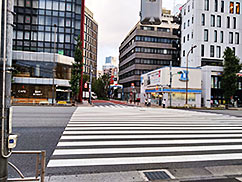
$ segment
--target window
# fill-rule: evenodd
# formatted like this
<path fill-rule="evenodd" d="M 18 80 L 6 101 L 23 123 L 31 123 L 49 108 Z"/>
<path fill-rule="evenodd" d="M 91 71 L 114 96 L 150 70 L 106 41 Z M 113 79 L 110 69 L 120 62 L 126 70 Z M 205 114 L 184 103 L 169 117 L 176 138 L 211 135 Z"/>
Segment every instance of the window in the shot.
<path fill-rule="evenodd" d="M 23 20 L 24 22 L 23 18 L 24 20 L 23 15 L 17 15 L 17 22 L 20 23 L 24 23 Z"/>
<path fill-rule="evenodd" d="M 186 29 L 186 23 L 184 21 L 184 29 Z"/>
<path fill-rule="evenodd" d="M 234 12 L 234 2 L 230 2 L 230 9 L 229 11 L 232 15 Z"/>
<path fill-rule="evenodd" d="M 190 20 L 188 20 L 188 28 L 190 25 Z"/>
<path fill-rule="evenodd" d="M 235 43 L 238 44 L 239 44 L 239 33 L 235 33 Z"/>
<path fill-rule="evenodd" d="M 236 17 L 233 17 L 234 27 L 232 28 L 236 29 Z"/>
<path fill-rule="evenodd" d="M 214 33 L 214 42 L 217 42 L 217 30 L 215 30 Z"/>
<path fill-rule="evenodd" d="M 212 44 L 210 47 L 210 57 L 214 57 L 214 46 Z"/>
<path fill-rule="evenodd" d="M 232 44 L 233 44 L 233 32 L 229 32 L 229 43 Z"/>
<path fill-rule="evenodd" d="M 183 52 L 183 57 L 185 57 L 185 49 Z"/>
<path fill-rule="evenodd" d="M 216 48 L 216 56 L 217 58 L 221 58 L 221 48 L 222 47 L 218 46 Z"/>
<path fill-rule="evenodd" d="M 238 1 L 236 4 L 236 14 L 240 14 L 240 3 Z"/>
<path fill-rule="evenodd" d="M 208 41 L 208 30 L 206 28 L 204 31 L 204 41 Z"/>
<path fill-rule="evenodd" d="M 215 15 L 211 15 L 211 26 L 214 27 L 215 27 Z"/>
<path fill-rule="evenodd" d="M 220 43 L 223 43 L 223 31 L 221 31 L 220 34 Z"/>
<path fill-rule="evenodd" d="M 189 33 L 187 36 L 187 41 L 189 41 Z"/>
<path fill-rule="evenodd" d="M 202 14 L 202 22 L 201 22 L 204 27 L 205 25 L 205 14 Z"/>
<path fill-rule="evenodd" d="M 26 7 L 31 7 L 31 1 L 30 0 L 26 0 Z"/>
<path fill-rule="evenodd" d="M 214 4 L 215 8 L 215 12 L 219 11 L 218 10 L 218 0 L 215 0 L 215 6 Z"/>
<path fill-rule="evenodd" d="M 221 16 L 218 15 L 217 18 L 217 27 L 221 27 Z"/>
<path fill-rule="evenodd" d="M 183 43 L 185 43 L 185 35 L 183 38 Z"/>
<path fill-rule="evenodd" d="M 194 17 L 192 17 L 192 25 L 194 22 Z"/>
<path fill-rule="evenodd" d="M 222 0 L 221 3 L 221 11 L 223 14 L 224 10 L 224 1 Z"/>
<path fill-rule="evenodd" d="M 201 56 L 204 57 L 204 51 L 205 53 L 204 49 L 204 45 L 201 45 Z"/>
<path fill-rule="evenodd" d="M 26 15 L 25 18 L 25 23 L 30 24 L 31 22 L 30 16 Z"/>
<path fill-rule="evenodd" d="M 204 5 L 205 5 L 204 9 L 205 11 L 209 11 L 209 0 L 204 0 Z"/>
<path fill-rule="evenodd" d="M 45 9 L 45 0 L 40 0 L 39 3 L 39 8 L 44 9 Z"/>
<path fill-rule="evenodd" d="M 23 31 L 18 31 L 17 34 L 17 38 L 18 40 L 22 40 L 23 38 Z"/>
<path fill-rule="evenodd" d="M 227 28 L 230 28 L 230 17 L 227 17 Z"/>
<path fill-rule="evenodd" d="M 51 10 L 52 8 L 52 0 L 47 0 L 46 3 L 46 9 L 47 9 Z"/>

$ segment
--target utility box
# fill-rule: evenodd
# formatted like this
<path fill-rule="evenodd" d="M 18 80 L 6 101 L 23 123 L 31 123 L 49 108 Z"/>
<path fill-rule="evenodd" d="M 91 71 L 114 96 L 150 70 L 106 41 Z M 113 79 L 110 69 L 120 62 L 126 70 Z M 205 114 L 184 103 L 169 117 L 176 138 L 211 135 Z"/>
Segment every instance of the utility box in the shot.
<path fill-rule="evenodd" d="M 141 0 L 141 10 L 140 14 L 141 20 L 141 24 L 154 25 L 159 25 L 161 24 L 162 8 L 162 0 Z"/>

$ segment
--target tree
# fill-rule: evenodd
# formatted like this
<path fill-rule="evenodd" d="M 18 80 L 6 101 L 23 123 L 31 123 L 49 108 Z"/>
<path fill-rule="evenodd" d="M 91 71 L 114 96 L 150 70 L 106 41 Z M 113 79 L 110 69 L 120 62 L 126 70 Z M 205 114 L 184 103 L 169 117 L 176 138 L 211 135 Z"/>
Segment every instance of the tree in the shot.
<path fill-rule="evenodd" d="M 230 48 L 227 47 L 225 51 L 224 52 L 224 57 L 223 55 L 224 61 L 224 70 L 223 72 L 221 86 L 224 92 L 225 102 L 226 100 L 226 106 L 228 106 L 230 99 L 235 93 L 237 89 L 238 76 L 236 75 L 241 69 L 240 61 L 238 57 L 236 57 L 234 51 Z"/>
<path fill-rule="evenodd" d="M 82 59 L 83 61 L 83 56 L 82 43 L 80 39 L 80 36 L 79 36 L 76 38 L 77 44 L 75 48 L 74 57 L 74 63 L 72 65 L 72 71 L 70 83 L 72 92 L 72 99 L 75 100 L 78 98 L 79 90 L 79 86 L 81 78 L 81 73 L 83 68 L 83 64 Z"/>
<path fill-rule="evenodd" d="M 110 76 L 108 74 L 104 74 L 104 75 L 93 82 L 93 91 L 97 94 L 98 98 L 106 99 L 108 98 L 109 86 L 110 80 Z"/>

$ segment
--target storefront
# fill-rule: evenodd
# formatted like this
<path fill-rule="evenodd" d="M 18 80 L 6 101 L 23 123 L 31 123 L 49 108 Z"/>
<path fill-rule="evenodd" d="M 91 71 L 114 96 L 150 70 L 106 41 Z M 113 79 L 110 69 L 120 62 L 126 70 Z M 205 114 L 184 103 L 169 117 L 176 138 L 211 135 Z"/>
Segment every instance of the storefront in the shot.
<path fill-rule="evenodd" d="M 142 77 L 141 82 L 141 102 L 145 104 L 145 100 L 149 99 L 151 100 L 151 104 L 156 105 L 161 105 L 162 101 L 165 101 L 167 108 L 168 106 L 177 107 L 183 107 L 186 102 L 186 91 L 189 99 L 187 99 L 189 105 L 193 107 L 201 107 L 201 92 L 202 94 L 201 85 L 201 69 L 197 68 L 189 68 L 187 75 L 186 68 L 174 67 L 171 68 L 167 67 L 163 68 L 150 72 L 141 76 Z M 186 82 L 188 78 L 188 89 L 186 90 Z"/>

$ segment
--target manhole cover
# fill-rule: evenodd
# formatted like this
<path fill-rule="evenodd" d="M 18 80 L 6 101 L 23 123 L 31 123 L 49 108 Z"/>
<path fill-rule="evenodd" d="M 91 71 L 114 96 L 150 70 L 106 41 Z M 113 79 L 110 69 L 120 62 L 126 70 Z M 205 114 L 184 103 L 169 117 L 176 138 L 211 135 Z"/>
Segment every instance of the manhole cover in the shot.
<path fill-rule="evenodd" d="M 166 172 L 167 171 L 152 171 L 148 172 L 143 172 L 147 179 L 151 181 L 154 180 L 168 179 L 172 179 L 171 178 Z"/>

